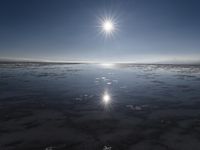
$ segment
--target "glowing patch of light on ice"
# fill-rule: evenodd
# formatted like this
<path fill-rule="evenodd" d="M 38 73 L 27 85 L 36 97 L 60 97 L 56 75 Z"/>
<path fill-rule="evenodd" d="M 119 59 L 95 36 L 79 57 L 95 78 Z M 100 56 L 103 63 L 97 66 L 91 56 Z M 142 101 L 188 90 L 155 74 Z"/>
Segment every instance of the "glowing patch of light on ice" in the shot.
<path fill-rule="evenodd" d="M 111 63 L 102 63 L 101 66 L 106 67 L 107 67 L 111 68 L 115 66 L 115 64 Z"/>

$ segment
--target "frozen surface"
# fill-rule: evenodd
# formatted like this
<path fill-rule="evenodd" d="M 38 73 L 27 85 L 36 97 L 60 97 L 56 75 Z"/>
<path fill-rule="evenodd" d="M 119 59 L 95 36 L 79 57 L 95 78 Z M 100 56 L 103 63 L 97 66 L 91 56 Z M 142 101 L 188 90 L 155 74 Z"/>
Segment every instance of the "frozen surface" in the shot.
<path fill-rule="evenodd" d="M 198 150 L 200 147 L 200 66 L 196 65 L 144 65 L 122 64 L 113 65 L 105 64 L 53 64 L 31 63 L 0 63 L 0 150 Z"/>

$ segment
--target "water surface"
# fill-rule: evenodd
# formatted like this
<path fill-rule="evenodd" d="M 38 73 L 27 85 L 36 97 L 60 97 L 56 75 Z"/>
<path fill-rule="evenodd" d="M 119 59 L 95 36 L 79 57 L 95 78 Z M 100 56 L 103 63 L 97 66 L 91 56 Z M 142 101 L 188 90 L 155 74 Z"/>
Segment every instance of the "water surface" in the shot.
<path fill-rule="evenodd" d="M 5 150 L 111 150 L 182 150 L 196 150 L 200 145 L 200 66 L 196 65 L 147 65 L 125 64 L 59 64 L 37 63 L 0 63 L 0 149 Z"/>

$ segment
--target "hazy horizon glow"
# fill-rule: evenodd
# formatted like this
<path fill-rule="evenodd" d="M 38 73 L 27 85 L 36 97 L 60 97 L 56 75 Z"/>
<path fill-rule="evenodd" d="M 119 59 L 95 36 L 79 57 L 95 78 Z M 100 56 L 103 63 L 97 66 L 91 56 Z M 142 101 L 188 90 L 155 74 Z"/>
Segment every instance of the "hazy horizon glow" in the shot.
<path fill-rule="evenodd" d="M 62 0 L 58 1 L 52 0 L 37 0 L 33 1 L 19 0 L 18 1 L 12 0 L 2 0 L 0 7 L 0 58 L 40 60 L 51 61 L 84 61 L 105 63 L 114 62 L 142 62 L 146 63 L 157 62 L 195 62 L 200 60 L 200 7 L 200 2 L 195 0 L 155 0 L 151 1 L 145 0 L 138 1 L 138 0 L 127 1 L 119 0 L 104 0 L 100 1 L 96 0 Z M 98 33 L 103 31 L 103 35 Z"/>

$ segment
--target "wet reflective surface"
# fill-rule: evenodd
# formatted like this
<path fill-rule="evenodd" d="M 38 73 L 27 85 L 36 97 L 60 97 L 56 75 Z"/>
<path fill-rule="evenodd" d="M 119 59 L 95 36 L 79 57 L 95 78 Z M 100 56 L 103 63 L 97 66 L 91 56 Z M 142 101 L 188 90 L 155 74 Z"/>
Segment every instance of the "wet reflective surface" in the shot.
<path fill-rule="evenodd" d="M 144 65 L 122 64 L 48 64 L 30 63 L 6 64 L 0 63 L 0 149 L 5 150 L 67 150 L 101 150 L 105 149 L 120 150 L 149 150 L 153 149 L 160 150 L 186 150 L 197 149 L 200 145 L 200 66 L 194 65 Z"/>

